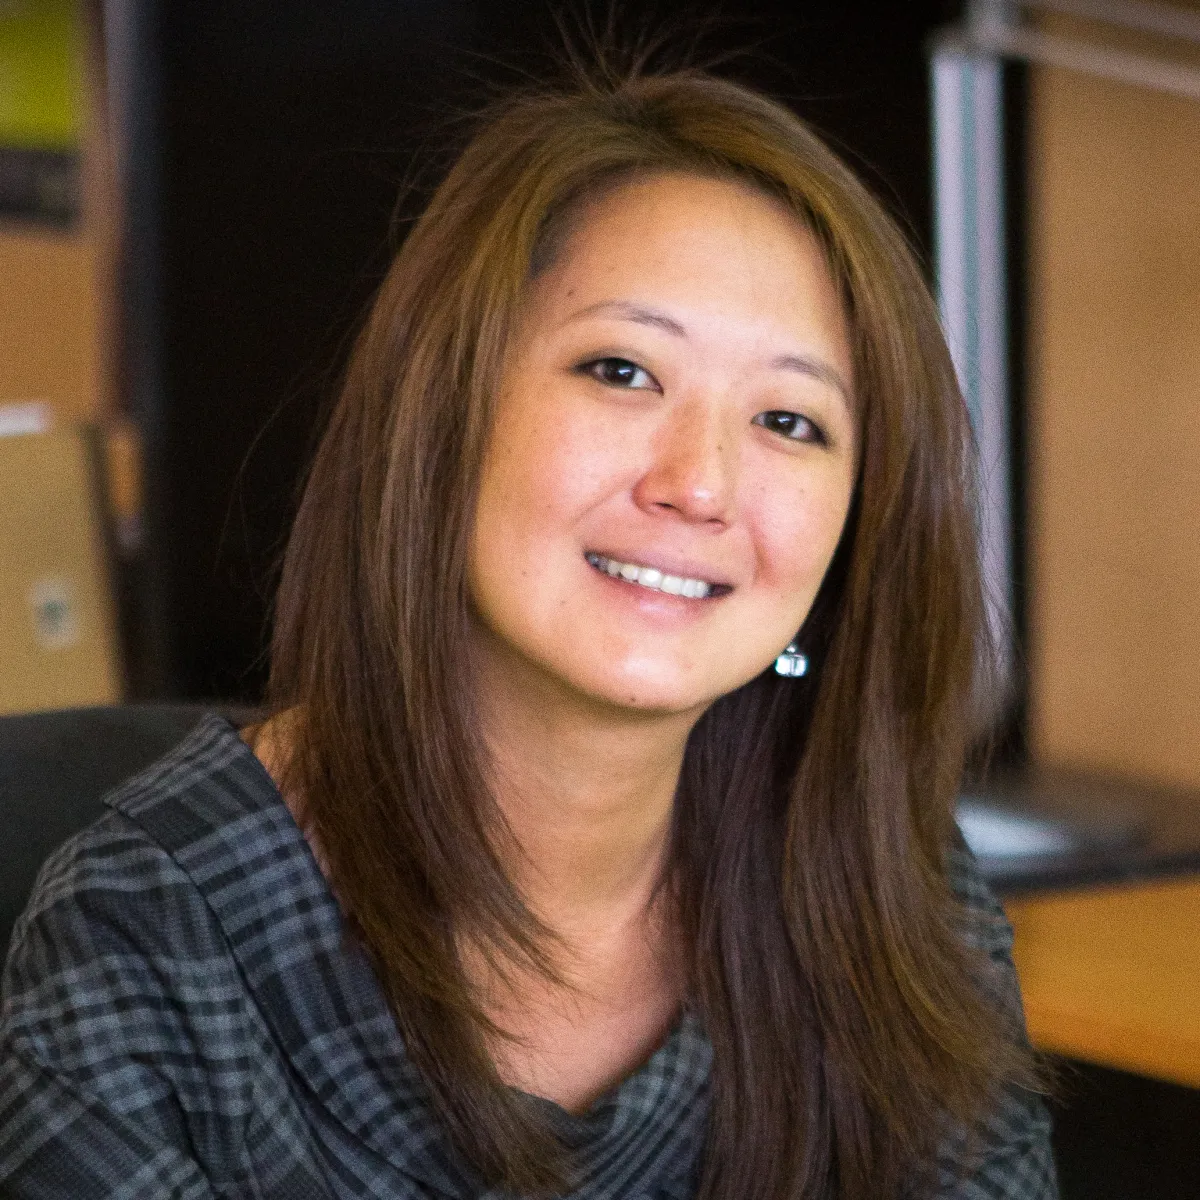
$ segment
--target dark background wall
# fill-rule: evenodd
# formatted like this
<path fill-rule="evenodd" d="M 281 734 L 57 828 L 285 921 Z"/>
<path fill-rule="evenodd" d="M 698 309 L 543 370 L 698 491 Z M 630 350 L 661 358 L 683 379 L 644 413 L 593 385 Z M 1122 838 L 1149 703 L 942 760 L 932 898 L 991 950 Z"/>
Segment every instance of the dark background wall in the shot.
<path fill-rule="evenodd" d="M 295 0 L 193 0 L 186 4 L 135 3 L 129 259 L 126 278 L 130 396 L 147 440 L 146 550 L 131 597 L 131 669 L 134 695 L 255 699 L 263 686 L 273 570 L 284 542 L 299 478 L 351 332 L 383 271 L 405 215 L 439 173 L 469 111 L 493 85 L 542 68 L 556 40 L 550 6 L 540 0 Z M 924 39 L 958 12 L 953 0 L 828 4 L 741 0 L 699 42 L 701 56 L 741 45 L 752 49 L 720 69 L 788 101 L 856 166 L 926 254 L 930 240 L 930 148 Z M 620 5 L 622 31 L 661 24 L 648 3 Z M 698 6 L 682 20 L 697 29 L 708 10 Z M 408 179 L 417 189 L 397 211 L 397 196 Z M 679 22 L 680 5 L 662 6 Z"/>

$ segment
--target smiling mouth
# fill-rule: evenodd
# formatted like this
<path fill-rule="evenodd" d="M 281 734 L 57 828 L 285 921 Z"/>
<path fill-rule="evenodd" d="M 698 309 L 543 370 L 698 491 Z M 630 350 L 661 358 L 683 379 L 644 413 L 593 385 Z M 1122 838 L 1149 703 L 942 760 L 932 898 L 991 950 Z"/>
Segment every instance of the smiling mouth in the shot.
<path fill-rule="evenodd" d="M 705 599 L 722 595 L 732 590 L 728 585 L 712 583 L 704 580 L 668 574 L 656 568 L 609 558 L 594 552 L 588 552 L 585 556 L 586 561 L 598 571 L 650 590 L 691 599 Z"/>

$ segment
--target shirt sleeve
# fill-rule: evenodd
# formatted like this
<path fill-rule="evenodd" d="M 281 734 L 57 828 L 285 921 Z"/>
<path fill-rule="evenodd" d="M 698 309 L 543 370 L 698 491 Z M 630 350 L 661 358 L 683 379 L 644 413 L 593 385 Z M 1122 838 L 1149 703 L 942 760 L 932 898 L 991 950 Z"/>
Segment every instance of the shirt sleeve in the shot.
<path fill-rule="evenodd" d="M 1058 1200 L 1059 1195 L 1050 1138 L 1050 1118 L 1039 1094 L 1011 1085 L 1000 1096 L 980 1127 L 969 1136 L 963 1131 L 945 1140 L 938 1155 L 936 1200 Z M 1012 953 L 1013 934 L 1001 906 L 985 882 L 970 851 L 964 845 L 951 851 L 950 880 L 966 914 L 965 940 L 984 953 L 990 969 L 983 985 L 985 994 L 1022 1038 L 1026 1036 L 1022 1004 Z"/>
<path fill-rule="evenodd" d="M 249 1101 L 234 1063 L 213 1060 L 216 1045 L 236 1046 L 240 998 L 229 986 L 207 908 L 170 857 L 114 813 L 63 846 L 44 866 L 28 908 L 16 925 L 2 984 L 0 1011 L 0 1194 L 18 1200 L 41 1198 L 149 1200 L 208 1200 L 218 1194 L 202 1166 L 196 1145 Z"/>

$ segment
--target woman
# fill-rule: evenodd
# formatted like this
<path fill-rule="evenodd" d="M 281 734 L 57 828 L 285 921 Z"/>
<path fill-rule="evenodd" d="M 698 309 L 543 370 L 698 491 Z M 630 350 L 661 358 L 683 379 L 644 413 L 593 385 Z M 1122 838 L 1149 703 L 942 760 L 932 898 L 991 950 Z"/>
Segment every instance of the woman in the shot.
<path fill-rule="evenodd" d="M 520 95 L 489 114 L 400 250 L 358 340 L 288 546 L 271 661 L 275 717 L 241 735 L 215 718 L 111 802 L 113 812 L 53 858 L 16 933 L 6 980 L 0 1174 L 15 1195 L 764 1197 L 1048 1197 L 1055 1194 L 1044 1113 L 1033 1092 L 1005 923 L 956 840 L 952 816 L 983 638 L 969 486 L 970 434 L 934 309 L 903 240 L 864 189 L 794 115 L 761 96 L 695 72 Z"/>

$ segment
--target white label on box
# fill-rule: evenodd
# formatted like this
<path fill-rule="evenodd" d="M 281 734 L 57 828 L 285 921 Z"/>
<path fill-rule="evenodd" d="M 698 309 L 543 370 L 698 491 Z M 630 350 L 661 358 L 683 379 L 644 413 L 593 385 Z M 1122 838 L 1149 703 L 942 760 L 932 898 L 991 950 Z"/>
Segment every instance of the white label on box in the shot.
<path fill-rule="evenodd" d="M 32 613 L 35 636 L 39 644 L 45 649 L 63 649 L 78 643 L 80 636 L 77 609 L 69 582 L 62 578 L 49 577 L 36 580 L 30 588 L 28 595 Z"/>

